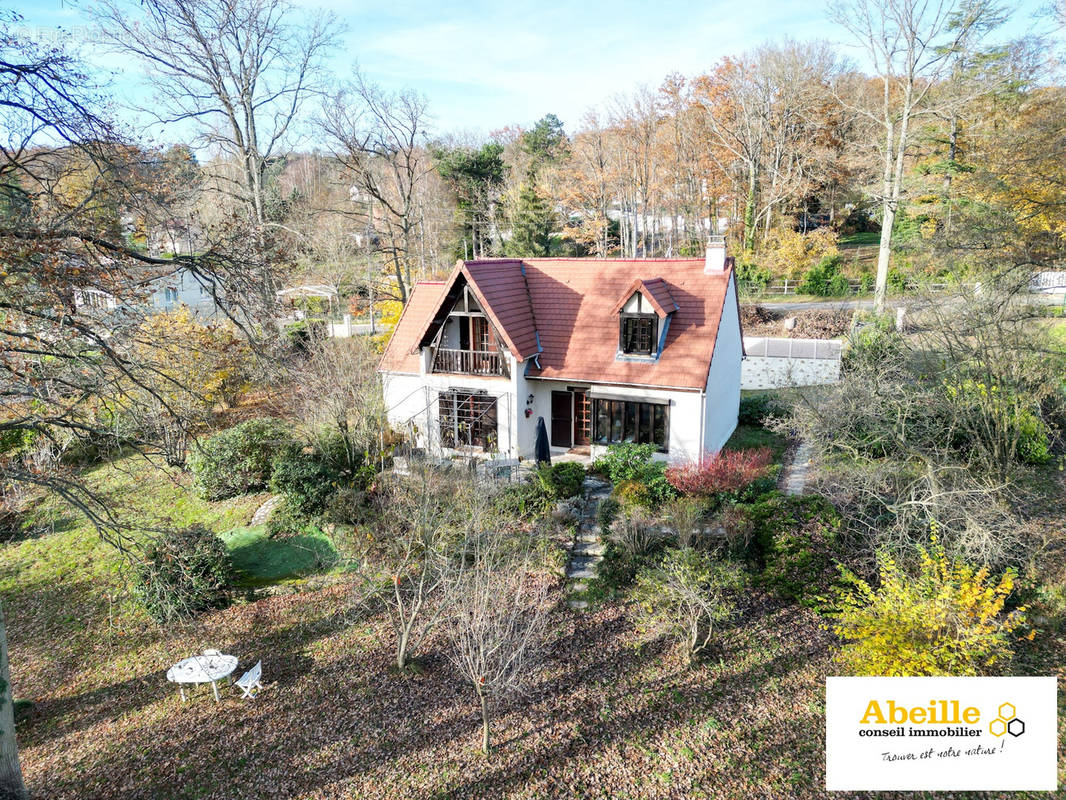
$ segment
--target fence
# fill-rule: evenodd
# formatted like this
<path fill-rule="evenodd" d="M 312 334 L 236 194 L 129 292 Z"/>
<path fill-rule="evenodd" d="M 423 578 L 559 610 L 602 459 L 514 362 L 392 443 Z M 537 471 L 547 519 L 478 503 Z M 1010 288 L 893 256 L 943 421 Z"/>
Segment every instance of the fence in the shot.
<path fill-rule="evenodd" d="M 894 294 L 915 292 L 920 289 L 937 293 L 963 289 L 968 289 L 972 290 L 977 287 L 975 283 L 931 283 L 908 281 L 904 284 L 902 292 L 889 286 L 889 291 Z M 761 288 L 746 287 L 746 294 L 750 296 L 799 294 L 798 288 L 802 284 L 802 280 L 783 279 L 780 283 L 769 284 Z M 848 289 L 846 295 L 856 295 L 873 292 L 873 286 L 868 284 L 864 286 L 862 280 L 848 280 Z"/>

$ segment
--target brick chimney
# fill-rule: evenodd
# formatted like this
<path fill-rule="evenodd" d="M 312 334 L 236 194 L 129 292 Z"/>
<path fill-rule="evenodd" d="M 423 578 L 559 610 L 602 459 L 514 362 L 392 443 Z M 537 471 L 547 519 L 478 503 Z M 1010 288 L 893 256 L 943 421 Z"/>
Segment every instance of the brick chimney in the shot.
<path fill-rule="evenodd" d="M 726 249 L 725 237 L 718 235 L 708 236 L 704 274 L 718 274 L 722 272 L 727 268 Z"/>

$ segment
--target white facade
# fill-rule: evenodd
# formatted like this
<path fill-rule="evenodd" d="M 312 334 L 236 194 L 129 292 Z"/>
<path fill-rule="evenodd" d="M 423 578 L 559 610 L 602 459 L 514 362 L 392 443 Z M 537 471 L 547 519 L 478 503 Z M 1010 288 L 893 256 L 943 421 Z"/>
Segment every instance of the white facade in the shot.
<path fill-rule="evenodd" d="M 720 450 L 736 428 L 740 396 L 742 348 L 734 282 L 730 280 L 706 385 L 703 390 L 665 388 L 660 386 L 625 385 L 528 377 L 525 373 L 528 362 L 519 362 L 509 352 L 503 351 L 508 377 L 433 373 L 431 367 L 432 348 L 422 348 L 418 373 L 382 372 L 384 397 L 390 424 L 428 452 L 454 453 L 441 445 L 438 399 L 441 393 L 453 389 L 466 389 L 496 397 L 497 444 L 498 458 L 534 458 L 538 420 L 542 417 L 550 436 L 552 431 L 553 392 L 586 392 L 594 415 L 596 399 L 644 402 L 667 408 L 667 451 L 659 456 L 669 460 L 684 460 Z M 595 443 L 595 419 L 591 419 L 592 439 L 587 449 L 592 459 L 603 453 L 607 446 Z M 447 324 L 439 340 L 442 347 L 456 347 Z M 568 451 L 568 447 L 552 447 L 553 456 Z"/>
<path fill-rule="evenodd" d="M 736 293 L 736 279 L 730 281 L 725 299 L 714 353 L 708 375 L 703 412 L 703 448 L 705 452 L 714 453 L 721 449 L 736 428 L 739 408 L 743 351 Z"/>

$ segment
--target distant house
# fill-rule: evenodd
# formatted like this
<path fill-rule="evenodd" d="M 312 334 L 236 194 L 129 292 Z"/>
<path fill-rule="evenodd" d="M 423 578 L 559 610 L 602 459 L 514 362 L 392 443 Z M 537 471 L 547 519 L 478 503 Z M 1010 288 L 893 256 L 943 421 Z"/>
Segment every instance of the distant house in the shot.
<path fill-rule="evenodd" d="M 209 321 L 223 318 L 225 314 L 215 300 L 215 291 L 212 284 L 186 268 L 168 268 L 146 272 L 138 290 L 149 310 L 167 312 L 186 307 L 194 317 Z M 99 288 L 83 287 L 74 290 L 74 305 L 78 309 L 116 310 L 121 304 L 114 296 Z"/>
<path fill-rule="evenodd" d="M 445 282 L 418 282 L 380 362 L 389 421 L 429 452 L 493 452 L 511 458 L 534 456 L 538 420 L 543 418 L 554 454 L 573 450 L 595 456 L 610 444 L 626 442 L 653 443 L 663 459 L 689 458 L 719 450 L 736 428 L 743 352 L 735 275 L 722 240 L 709 246 L 706 259 L 497 259 L 460 262 Z"/>

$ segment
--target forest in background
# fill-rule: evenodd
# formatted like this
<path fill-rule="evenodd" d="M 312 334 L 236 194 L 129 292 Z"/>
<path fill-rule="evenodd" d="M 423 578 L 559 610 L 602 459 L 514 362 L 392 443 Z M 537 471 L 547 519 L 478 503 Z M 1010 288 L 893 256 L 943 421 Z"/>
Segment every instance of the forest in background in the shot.
<path fill-rule="evenodd" d="M 104 46 L 142 61 L 151 87 L 169 104 L 139 111 L 145 125 L 180 122 L 197 132 L 187 142 L 156 148 L 126 134 L 109 136 L 91 158 L 81 148 L 24 143 L 43 169 L 7 179 L 2 213 L 9 219 L 29 204 L 90 220 L 104 236 L 152 256 L 204 253 L 238 227 L 254 237 L 265 262 L 263 297 L 286 282 L 327 283 L 352 298 L 356 313 L 367 295 L 404 301 L 414 280 L 445 275 L 457 259 L 507 256 L 680 257 L 701 255 L 709 233 L 727 234 L 747 289 L 811 276 L 818 294 L 840 294 L 849 284 L 868 289 L 929 277 L 944 281 L 969 280 L 993 259 L 1040 268 L 1062 257 L 1065 163 L 1061 122 L 1066 106 L 1056 34 L 1005 41 L 996 35 L 1009 14 L 985 0 L 917 6 L 898 0 L 853 0 L 829 11 L 840 32 L 859 45 L 869 66 L 861 71 L 828 42 L 783 40 L 720 57 L 698 75 L 669 74 L 656 86 L 637 86 L 590 111 L 569 130 L 550 112 L 531 125 L 507 125 L 483 138 L 432 130 L 432 101 L 413 90 L 389 92 L 358 70 L 346 77 L 327 73 L 323 59 L 337 47 L 338 20 L 324 14 L 299 21 L 292 7 L 268 3 L 255 42 L 275 56 L 255 66 L 241 61 L 241 32 L 204 39 L 198 32 L 227 26 L 225 4 L 201 4 L 182 18 L 183 1 L 146 3 L 143 20 L 122 2 L 91 6 Z M 841 242 L 877 248 L 877 257 L 841 259 Z"/>

